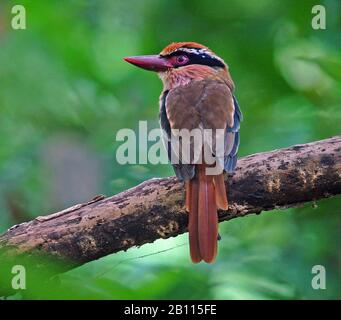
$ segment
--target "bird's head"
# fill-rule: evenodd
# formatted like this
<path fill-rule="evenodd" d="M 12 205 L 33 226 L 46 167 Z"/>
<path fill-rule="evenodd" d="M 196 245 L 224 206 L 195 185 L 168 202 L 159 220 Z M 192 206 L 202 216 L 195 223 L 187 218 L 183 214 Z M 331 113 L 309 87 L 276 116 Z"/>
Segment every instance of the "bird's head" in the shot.
<path fill-rule="evenodd" d="M 218 74 L 222 74 L 226 75 L 227 71 L 227 66 L 223 60 L 207 47 L 194 42 L 179 42 L 177 43 L 173 43 L 164 48 L 158 55 L 133 56 L 124 58 L 124 60 L 134 65 L 144 69 L 157 72 L 162 80 L 166 89 L 170 89 L 180 85 L 184 85 L 193 80 L 200 80 L 206 77 L 214 76 Z"/>

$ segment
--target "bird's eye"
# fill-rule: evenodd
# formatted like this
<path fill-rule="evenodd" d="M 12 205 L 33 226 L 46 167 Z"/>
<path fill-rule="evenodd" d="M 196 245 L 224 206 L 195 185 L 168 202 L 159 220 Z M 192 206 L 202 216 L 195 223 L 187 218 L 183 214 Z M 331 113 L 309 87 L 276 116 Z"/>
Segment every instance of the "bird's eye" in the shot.
<path fill-rule="evenodd" d="M 176 57 L 176 63 L 180 65 L 183 65 L 187 63 L 189 59 L 186 55 L 180 55 Z"/>

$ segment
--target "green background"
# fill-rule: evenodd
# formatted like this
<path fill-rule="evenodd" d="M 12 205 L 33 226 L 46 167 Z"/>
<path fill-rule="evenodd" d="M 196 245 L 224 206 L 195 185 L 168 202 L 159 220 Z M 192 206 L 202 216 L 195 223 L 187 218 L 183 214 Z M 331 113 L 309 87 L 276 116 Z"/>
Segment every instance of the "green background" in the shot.
<path fill-rule="evenodd" d="M 326 138 L 340 134 L 341 112 L 341 2 L 337 0 L 319 1 L 327 9 L 327 30 L 312 30 L 312 7 L 317 1 L 271 0 L 244 1 L 236 0 L 197 1 L 118 0 L 57 0 L 20 1 L 26 7 L 27 30 L 12 30 L 11 25 L 11 8 L 18 1 L 0 1 L 0 233 L 14 224 L 63 209 L 73 204 L 88 200 L 98 194 L 112 195 L 150 178 L 173 175 L 170 165 L 117 165 L 115 153 L 119 143 L 114 141 L 117 131 L 122 128 L 138 129 L 138 120 L 147 120 L 150 127 L 158 127 L 158 99 L 162 86 L 156 75 L 131 66 L 121 60 L 124 56 L 157 53 L 171 41 L 196 41 L 209 46 L 228 63 L 236 86 L 236 94 L 245 117 L 241 130 L 240 156 Z M 192 265 L 189 260 L 187 234 L 172 239 L 162 240 L 94 261 L 60 276 L 59 281 L 45 289 L 26 290 L 12 298 L 70 298 L 141 299 L 158 298 L 272 299 L 341 298 L 341 241 L 340 198 L 332 198 L 294 209 L 268 212 L 220 224 L 221 240 L 217 263 L 210 265 Z M 312 290 L 312 267 L 318 264 L 325 266 L 327 273 L 327 290 Z"/>

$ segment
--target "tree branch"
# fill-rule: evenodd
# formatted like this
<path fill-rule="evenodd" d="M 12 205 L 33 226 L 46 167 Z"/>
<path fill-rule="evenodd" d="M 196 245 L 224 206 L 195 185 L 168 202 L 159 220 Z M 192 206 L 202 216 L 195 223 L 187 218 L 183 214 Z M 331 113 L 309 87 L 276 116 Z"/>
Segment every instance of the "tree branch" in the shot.
<path fill-rule="evenodd" d="M 187 231 L 187 214 L 184 208 L 184 186 L 173 177 L 166 178 L 149 180 L 131 189 L 111 197 L 98 197 L 87 203 L 78 205 L 51 215 L 39 217 L 31 221 L 14 226 L 0 237 L 0 262 L 11 257 L 16 260 L 22 253 L 31 256 L 47 255 L 62 262 L 62 272 L 110 254 L 159 239 L 176 236 Z M 230 206 L 228 211 L 219 211 L 219 220 L 223 221 L 253 213 L 280 208 L 285 208 L 331 196 L 341 193 L 341 137 L 337 136 L 329 139 L 283 149 L 251 155 L 240 159 L 235 173 L 226 177 L 228 195 Z"/>

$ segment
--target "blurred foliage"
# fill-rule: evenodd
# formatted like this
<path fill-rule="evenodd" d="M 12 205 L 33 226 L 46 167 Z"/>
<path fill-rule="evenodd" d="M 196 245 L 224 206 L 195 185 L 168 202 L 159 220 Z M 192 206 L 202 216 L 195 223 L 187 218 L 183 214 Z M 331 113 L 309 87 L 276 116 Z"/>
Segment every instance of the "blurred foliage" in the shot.
<path fill-rule="evenodd" d="M 320 1 L 327 9 L 327 30 L 313 30 L 311 26 L 313 0 L 298 1 L 290 0 L 227 1 L 187 0 L 101 0 L 22 0 L 27 12 L 27 30 L 11 30 L 11 8 L 17 1 L 2 1 L 0 7 L 0 231 L 5 231 L 10 225 L 61 209 L 73 203 L 87 200 L 97 193 L 112 195 L 151 177 L 172 175 L 170 165 L 133 165 L 121 166 L 116 163 L 115 152 L 119 144 L 114 139 L 119 128 L 138 128 L 138 120 L 147 120 L 150 127 L 158 127 L 158 97 L 162 87 L 156 75 L 132 67 L 121 60 L 124 56 L 156 53 L 172 41 L 195 41 L 208 45 L 228 62 L 236 87 L 236 93 L 246 119 L 242 122 L 240 156 L 320 139 L 340 134 L 341 112 L 341 2 L 337 0 Z M 317 207 L 309 204 L 300 208 L 251 216 L 221 224 L 220 254 L 215 265 L 192 265 L 189 261 L 186 235 L 167 240 L 163 240 L 95 261 L 60 276 L 55 285 L 27 290 L 12 298 L 52 298 L 137 299 L 160 298 L 272 299 L 341 298 L 341 244 L 340 197 L 317 202 Z M 318 263 L 327 268 L 327 290 L 313 290 L 311 286 L 311 267 Z"/>

